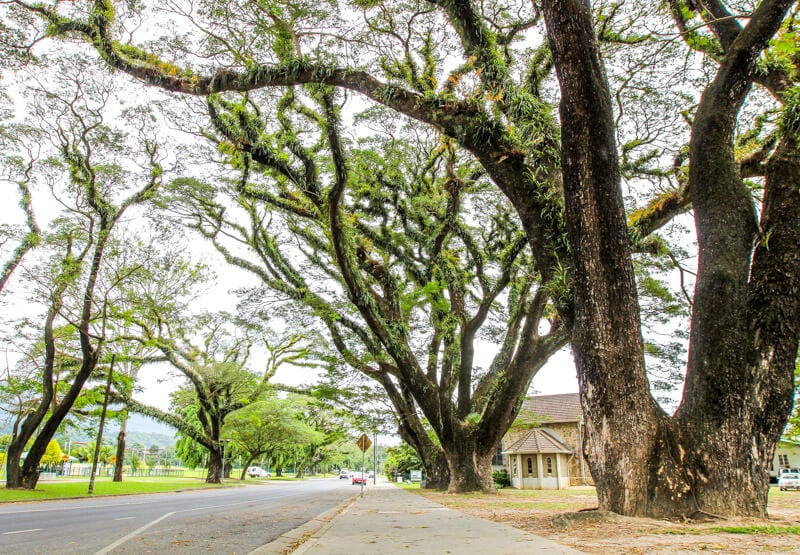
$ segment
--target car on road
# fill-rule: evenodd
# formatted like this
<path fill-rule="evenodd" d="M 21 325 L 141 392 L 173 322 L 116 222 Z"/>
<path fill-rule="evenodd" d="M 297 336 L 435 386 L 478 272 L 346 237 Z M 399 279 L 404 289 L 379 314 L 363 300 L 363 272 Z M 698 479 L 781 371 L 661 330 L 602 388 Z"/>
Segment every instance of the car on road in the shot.
<path fill-rule="evenodd" d="M 787 472 L 782 474 L 779 479 L 778 486 L 781 491 L 785 491 L 791 489 L 800 490 L 800 474 L 798 473 Z"/>
<path fill-rule="evenodd" d="M 368 478 L 371 479 L 372 479 L 376 476 L 375 475 L 374 471 L 370 470 L 368 474 Z"/>
<path fill-rule="evenodd" d="M 271 477 L 271 473 L 267 471 L 260 467 L 255 466 L 253 467 L 248 467 L 246 473 L 249 477 L 254 478 L 260 478 Z"/>
<path fill-rule="evenodd" d="M 339 479 L 349 479 L 350 477 L 350 472 L 346 469 L 341 469 L 339 475 Z"/>
<path fill-rule="evenodd" d="M 366 486 L 367 482 L 366 474 L 362 472 L 358 472 L 360 473 L 353 473 L 352 478 L 352 485 L 361 484 Z"/>

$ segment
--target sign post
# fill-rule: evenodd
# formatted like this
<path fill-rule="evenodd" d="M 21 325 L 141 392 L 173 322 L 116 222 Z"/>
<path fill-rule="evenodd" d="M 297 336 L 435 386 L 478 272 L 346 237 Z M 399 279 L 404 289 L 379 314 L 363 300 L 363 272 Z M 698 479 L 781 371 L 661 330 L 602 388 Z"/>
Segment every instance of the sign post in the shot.
<path fill-rule="evenodd" d="M 361 449 L 362 453 L 361 480 L 360 479 L 361 493 L 360 493 L 363 498 L 363 491 L 365 484 L 366 480 L 365 475 L 365 451 L 373 444 L 366 434 L 367 433 L 363 433 L 356 442 L 357 446 Z"/>

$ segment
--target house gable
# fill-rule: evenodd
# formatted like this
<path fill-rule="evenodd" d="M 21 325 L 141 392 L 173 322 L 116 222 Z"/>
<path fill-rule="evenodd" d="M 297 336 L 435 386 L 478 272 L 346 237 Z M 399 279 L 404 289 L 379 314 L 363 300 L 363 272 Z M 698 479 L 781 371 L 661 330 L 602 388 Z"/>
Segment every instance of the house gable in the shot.
<path fill-rule="evenodd" d="M 573 450 L 563 442 L 555 436 L 555 434 L 546 429 L 538 428 L 534 428 L 502 452 L 506 454 L 550 453 L 556 453 L 573 454 Z"/>

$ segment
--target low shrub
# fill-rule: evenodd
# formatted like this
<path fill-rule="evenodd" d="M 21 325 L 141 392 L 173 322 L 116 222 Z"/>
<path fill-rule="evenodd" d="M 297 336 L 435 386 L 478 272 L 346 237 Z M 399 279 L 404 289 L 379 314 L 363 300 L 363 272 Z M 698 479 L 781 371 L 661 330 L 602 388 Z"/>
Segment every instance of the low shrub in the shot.
<path fill-rule="evenodd" d="M 500 489 L 511 486 L 511 482 L 510 477 L 506 469 L 502 469 L 493 472 L 493 480 L 497 488 Z"/>

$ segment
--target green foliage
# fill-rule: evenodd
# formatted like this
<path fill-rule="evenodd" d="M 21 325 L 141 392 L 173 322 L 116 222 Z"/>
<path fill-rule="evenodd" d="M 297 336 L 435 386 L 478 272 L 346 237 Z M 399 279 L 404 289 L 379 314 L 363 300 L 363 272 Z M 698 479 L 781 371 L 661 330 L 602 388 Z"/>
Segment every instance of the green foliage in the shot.
<path fill-rule="evenodd" d="M 230 414 L 226 419 L 222 434 L 224 438 L 230 439 L 235 448 L 249 460 L 264 456 L 275 459 L 281 458 L 288 453 L 293 454 L 302 452 L 308 446 L 320 443 L 324 437 L 323 432 L 315 429 L 310 422 L 305 421 L 304 406 L 269 395 Z"/>
<path fill-rule="evenodd" d="M 142 462 L 138 455 L 134 451 L 126 457 L 132 471 L 136 471 L 142 467 Z M 193 468 L 195 467 L 190 467 Z"/>
<path fill-rule="evenodd" d="M 796 80 L 798 76 L 797 54 L 800 50 L 800 35 L 796 30 L 796 23 L 792 23 L 790 18 L 778 34 L 771 40 L 769 48 L 765 51 L 757 69 L 763 76 L 771 71 L 785 72 L 791 80 Z"/>
<path fill-rule="evenodd" d="M 554 337 L 535 338 L 541 346 L 563 340 L 553 308 L 572 315 L 572 272 L 560 182 L 560 143 L 551 55 L 544 46 L 531 55 L 514 44 L 541 19 L 537 6 L 436 2 L 426 5 L 355 0 L 350 4 L 367 12 L 341 26 L 340 11 L 308 2 L 260 3 L 258 11 L 239 1 L 202 4 L 204 37 L 176 40 L 159 51 L 190 53 L 209 67 L 224 67 L 204 90 L 248 91 L 208 97 L 212 128 L 203 130 L 237 176 L 226 175 L 210 185 L 191 179 L 173 181 L 173 197 L 163 204 L 216 247 L 225 260 L 257 276 L 277 301 L 267 308 L 257 287 L 245 292 L 251 316 L 278 310 L 300 328 L 321 327 L 343 363 L 385 385 L 397 413 L 416 420 L 421 406 L 427 415 L 458 409 L 458 417 L 432 420 L 442 437 L 451 437 L 441 422 L 463 420 L 476 427 L 493 420 L 485 409 L 518 401 L 530 379 L 512 360 L 526 360 L 528 340 L 520 330 L 555 329 Z M 697 3 L 681 0 L 654 6 L 620 2 L 595 5 L 597 36 L 620 49 L 603 52 L 613 90 L 622 175 L 634 196 L 649 196 L 685 180 L 686 159 L 679 156 L 686 138 L 679 113 L 689 119 L 713 69 L 688 55 L 685 45 L 715 62 L 724 54 L 717 25 L 734 27 L 746 8 L 737 4 L 731 16 L 709 24 Z M 157 85 L 192 74 L 138 47 L 111 42 L 112 29 L 129 28 L 111 1 L 92 3 L 87 20 L 68 21 L 53 10 L 35 7 L 51 25 L 47 31 L 90 40 L 108 64 Z M 225 411 L 215 411 L 203 397 L 227 389 L 212 373 L 222 361 L 211 354 L 207 360 L 183 360 L 198 388 L 189 403 L 196 406 L 199 426 L 187 426 L 186 437 L 209 436 L 206 416 L 222 423 Z M 638 272 L 646 325 L 684 316 L 685 306 L 663 283 L 663 273 Z M 355 90 L 424 125 L 404 122 L 400 117 L 363 117 L 370 130 L 340 133 L 344 97 L 333 86 Z M 796 81 L 797 31 L 789 20 L 772 43 L 759 71 L 781 69 Z M 499 345 L 499 354 L 486 370 L 472 359 L 475 337 Z M 681 354 L 676 342 L 661 344 L 647 343 L 647 355 L 677 367 Z M 536 263 L 526 249 L 517 217 L 489 186 L 498 184 L 513 200 L 525 220 Z M 656 256 L 668 254 L 667 243 L 637 229 L 630 238 Z M 785 134 L 796 134 L 800 118 L 789 94 L 780 127 Z M 73 156 L 65 161 L 76 187 L 88 181 L 89 172 Z M 109 183 L 121 181 L 124 165 L 108 164 L 97 170 Z M 674 87 L 663 87 L 661 68 L 678 68 Z M 542 290 L 550 296 L 549 307 L 538 312 L 532 297 Z M 229 411 L 256 398 L 227 394 Z M 64 259 L 64 280 L 78 273 L 78 263 Z M 664 30 L 665 10 L 671 10 L 679 29 Z M 656 204 L 649 204 L 637 222 L 655 215 Z M 758 152 L 758 140 L 741 147 L 748 153 Z M 453 60 L 458 67 L 448 76 L 443 68 Z M 160 166 L 148 173 L 160 178 Z"/>
<path fill-rule="evenodd" d="M 76 446 L 72 448 L 72 456 L 76 457 L 80 462 L 89 463 L 93 463 L 95 450 L 95 442 L 91 442 L 87 444 Z M 98 464 L 108 464 L 112 456 L 114 456 L 115 450 L 114 446 L 107 444 L 103 444 L 100 448 L 98 459 Z"/>
<path fill-rule="evenodd" d="M 492 473 L 494 483 L 497 488 L 500 489 L 511 486 L 511 480 L 509 475 L 506 469 L 501 469 L 499 470 L 493 471 L 493 475 Z"/>
<path fill-rule="evenodd" d="M 367 9 L 377 7 L 382 3 L 381 0 L 353 0 L 353 4 L 361 8 Z"/>
<path fill-rule="evenodd" d="M 568 270 L 559 262 L 554 270 L 553 277 L 550 281 L 543 285 L 549 296 L 553 300 L 553 304 L 558 308 L 563 308 L 569 306 L 571 300 L 572 282 L 572 278 Z"/>
<path fill-rule="evenodd" d="M 404 442 L 399 446 L 386 448 L 388 455 L 384 463 L 384 471 L 386 476 L 390 481 L 395 482 L 398 475 L 406 474 L 412 470 L 419 470 L 424 468 L 421 460 L 418 455 L 411 446 Z"/>
<path fill-rule="evenodd" d="M 782 134 L 793 136 L 796 140 L 800 141 L 800 85 L 796 85 L 783 94 L 782 97 L 784 104 L 779 121 Z"/>
<path fill-rule="evenodd" d="M 40 460 L 40 465 L 58 465 L 62 463 L 62 451 L 57 441 L 54 439 L 48 443 L 46 451 Z"/>

